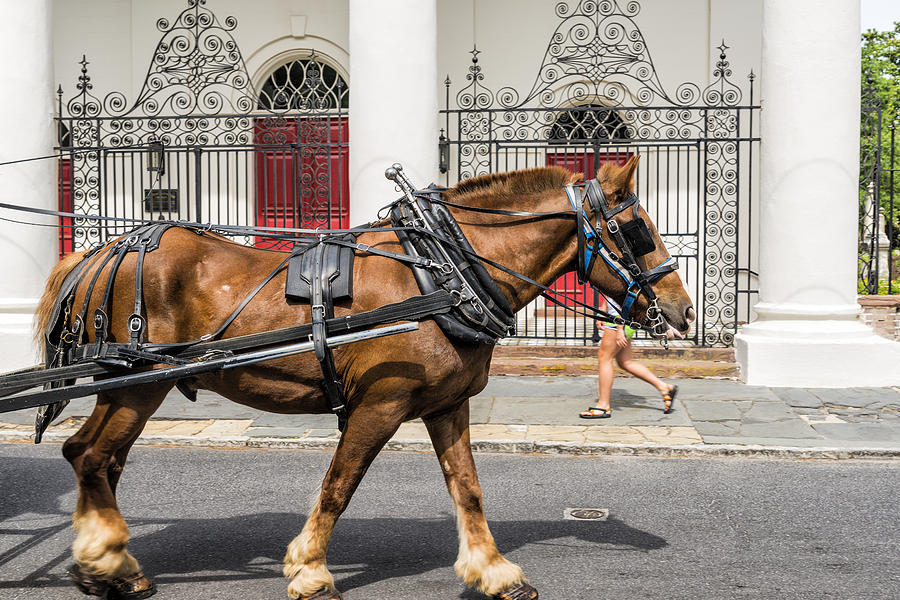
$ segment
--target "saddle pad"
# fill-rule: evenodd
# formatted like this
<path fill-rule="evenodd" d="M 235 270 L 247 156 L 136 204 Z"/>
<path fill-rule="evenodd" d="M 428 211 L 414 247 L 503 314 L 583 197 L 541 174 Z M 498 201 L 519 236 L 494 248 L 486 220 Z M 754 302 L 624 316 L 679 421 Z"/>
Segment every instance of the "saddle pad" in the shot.
<path fill-rule="evenodd" d="M 328 243 L 328 237 L 320 242 L 325 245 L 325 249 L 322 272 L 322 281 L 330 284 L 332 300 L 352 299 L 352 289 L 354 252 L 353 248 Z M 310 251 L 314 246 L 308 246 L 295 250 L 288 264 L 285 291 L 285 295 L 288 300 L 309 303 L 311 296 L 311 283 L 315 275 L 314 271 L 315 267 L 314 252 Z M 355 236 L 348 234 L 337 238 L 355 243 Z"/>

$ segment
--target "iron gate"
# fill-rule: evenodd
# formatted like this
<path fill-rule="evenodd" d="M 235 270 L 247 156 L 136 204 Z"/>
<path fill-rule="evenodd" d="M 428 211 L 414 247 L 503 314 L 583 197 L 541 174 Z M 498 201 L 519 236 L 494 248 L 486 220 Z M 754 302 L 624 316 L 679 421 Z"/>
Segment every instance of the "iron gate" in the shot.
<path fill-rule="evenodd" d="M 861 148 L 859 221 L 858 294 L 900 294 L 900 211 L 895 210 L 895 202 L 900 184 L 900 156 L 897 151 L 898 138 L 897 134 L 898 116 L 885 111 L 870 79 L 869 85 L 863 88 L 861 107 Z"/>
<path fill-rule="evenodd" d="M 156 24 L 161 34 L 139 95 L 131 104 L 120 92 L 110 92 L 101 99 L 95 96 L 86 58 L 82 59 L 76 94 L 65 103 L 59 86 L 59 152 L 64 156 L 59 167 L 61 209 L 86 214 L 136 219 L 169 219 L 268 227 L 330 228 L 348 226 L 347 119 L 348 89 L 338 71 L 314 53 L 281 66 L 256 91 L 232 32 L 238 24 L 232 16 L 221 21 L 199 0 L 188 0 L 188 7 L 172 22 L 161 18 Z M 86 219 L 64 219 L 60 245 L 61 253 L 90 248 L 132 228 L 128 223 Z M 268 248 L 279 248 L 278 243 L 245 237 L 242 242 Z"/>
<path fill-rule="evenodd" d="M 749 321 L 757 292 L 753 194 L 758 144 L 758 109 L 753 97 L 755 75 L 749 72 L 749 101 L 742 105 L 743 91 L 734 83 L 723 40 L 710 86 L 682 83 L 671 96 L 661 82 L 636 19 L 640 4 L 580 0 L 557 3 L 554 14 L 561 20 L 553 33 L 532 88 L 523 95 L 512 87 L 490 88 L 474 48 L 465 86 L 455 94 L 452 109 L 449 76 L 445 82 L 445 109 L 441 111 L 441 165 L 447 184 L 482 174 L 539 166 L 558 165 L 592 175 L 602 162 L 622 162 L 635 152 L 642 157 L 637 176 L 637 192 L 641 202 L 657 225 L 663 240 L 679 264 L 679 272 L 697 308 L 698 318 L 685 343 L 706 346 L 731 346 L 738 324 Z M 519 313 L 517 337 L 565 340 L 577 343 L 594 343 L 598 337 L 592 320 L 568 317 L 569 312 L 538 300 Z M 573 275 L 561 279 L 555 286 L 573 291 L 581 300 L 596 304 L 601 301 L 589 287 L 577 286 Z"/>

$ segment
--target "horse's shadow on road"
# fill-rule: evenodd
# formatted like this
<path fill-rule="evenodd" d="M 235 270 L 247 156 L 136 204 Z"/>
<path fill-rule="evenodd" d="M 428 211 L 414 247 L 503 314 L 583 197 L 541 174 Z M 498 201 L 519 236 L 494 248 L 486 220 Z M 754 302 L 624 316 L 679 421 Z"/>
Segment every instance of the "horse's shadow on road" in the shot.
<path fill-rule="evenodd" d="M 125 512 L 133 535 L 128 549 L 141 561 L 145 571 L 159 583 L 207 582 L 211 580 L 245 580 L 278 578 L 284 550 L 303 525 L 306 516 L 300 513 L 270 512 L 219 518 L 144 518 Z M 338 522 L 327 557 L 340 590 L 349 590 L 389 579 L 419 575 L 440 568 L 450 568 L 456 557 L 456 527 L 451 515 L 435 518 L 343 518 Z M 556 520 L 490 520 L 490 526 L 500 551 L 507 554 L 528 545 L 543 544 L 559 546 L 592 544 L 601 549 L 648 551 L 666 548 L 667 540 L 611 517 L 607 522 Z M 30 532 L 18 531 L 32 538 L 21 543 L 30 547 L 68 529 L 68 513 L 61 512 L 58 499 L 74 489 L 66 463 L 41 459 L 9 459 L 4 465 L 5 488 L 0 505 L 0 521 L 26 513 L 67 518 L 59 524 Z M 32 575 L 19 582 L 7 580 L 1 588 L 63 585 L 63 581 L 51 574 L 66 557 L 55 556 L 39 569 L 38 581 Z M 484 599 L 483 595 L 468 589 L 459 597 L 468 600 Z M 17 548 L 0 554 L 0 565 L 14 558 Z"/>
<path fill-rule="evenodd" d="M 248 567 L 265 557 L 280 566 L 284 550 L 303 525 L 304 516 L 290 513 L 261 513 L 237 518 L 174 520 L 158 531 L 134 537 L 129 547 L 142 562 L 148 573 L 180 574 L 178 581 L 191 581 L 189 574 L 223 570 L 246 574 L 248 578 L 271 576 L 272 563 L 262 571 Z M 437 519 L 393 518 L 344 518 L 338 522 L 329 550 L 328 562 L 339 589 L 349 590 L 387 579 L 412 576 L 452 565 L 456 557 L 456 527 L 450 515 Z M 669 544 L 662 538 L 612 518 L 605 522 L 592 522 L 541 520 L 493 521 L 489 524 L 501 553 L 508 553 L 530 544 L 553 543 L 560 545 L 587 543 L 620 550 L 650 551 L 664 548 Z M 475 592 L 466 592 L 461 598 L 481 599 L 485 597 Z M 167 577 L 161 576 L 158 580 L 163 583 Z"/>

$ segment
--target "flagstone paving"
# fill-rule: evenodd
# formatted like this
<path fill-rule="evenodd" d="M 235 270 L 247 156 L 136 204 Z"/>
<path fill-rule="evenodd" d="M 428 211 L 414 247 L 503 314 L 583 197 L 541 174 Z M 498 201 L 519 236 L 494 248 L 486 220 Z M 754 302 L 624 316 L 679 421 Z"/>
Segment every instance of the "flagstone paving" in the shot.
<path fill-rule="evenodd" d="M 595 402 L 597 382 L 594 376 L 492 376 L 485 390 L 470 401 L 471 438 L 479 448 L 500 451 L 544 451 L 555 446 L 566 451 L 596 451 L 598 443 L 639 448 L 668 447 L 787 447 L 799 449 L 867 448 L 894 451 L 900 457 L 900 390 L 893 388 L 802 389 L 749 386 L 727 379 L 678 379 L 679 390 L 674 412 L 666 416 L 660 396 L 648 385 L 636 379 L 617 378 L 612 393 L 612 418 L 584 420 L 577 414 Z M 335 419 L 331 414 L 287 415 L 266 413 L 233 403 L 211 393 L 201 392 L 194 404 L 173 391 L 141 435 L 146 443 L 190 443 L 214 445 L 276 445 L 296 440 L 335 445 L 339 437 Z M 90 398 L 73 401 L 46 437 L 53 442 L 75 432 L 89 414 L 94 403 Z M 27 440 L 33 426 L 34 410 L 0 414 L 0 440 Z M 429 448 L 426 426 L 417 420 L 403 424 L 392 438 L 391 447 Z"/>

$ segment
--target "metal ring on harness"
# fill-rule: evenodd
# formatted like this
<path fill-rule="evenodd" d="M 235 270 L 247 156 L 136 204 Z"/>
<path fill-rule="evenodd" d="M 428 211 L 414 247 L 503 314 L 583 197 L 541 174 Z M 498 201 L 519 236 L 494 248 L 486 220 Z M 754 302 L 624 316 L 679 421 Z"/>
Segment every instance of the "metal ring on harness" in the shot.
<path fill-rule="evenodd" d="M 129 318 L 128 327 L 130 333 L 136 333 L 142 331 L 144 328 L 146 321 L 142 315 L 134 314 Z"/>

